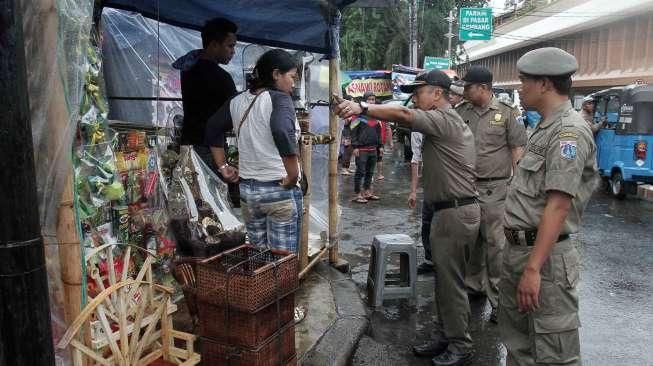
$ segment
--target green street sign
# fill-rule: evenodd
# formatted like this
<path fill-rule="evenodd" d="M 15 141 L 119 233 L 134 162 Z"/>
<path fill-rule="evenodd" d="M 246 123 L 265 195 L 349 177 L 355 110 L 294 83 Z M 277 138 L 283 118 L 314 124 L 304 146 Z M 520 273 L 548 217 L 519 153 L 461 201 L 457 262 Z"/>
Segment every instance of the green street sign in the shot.
<path fill-rule="evenodd" d="M 461 8 L 459 14 L 459 41 L 482 40 L 489 40 L 492 38 L 493 28 L 493 23 L 492 8 Z"/>
<path fill-rule="evenodd" d="M 440 57 L 425 56 L 424 59 L 423 68 L 428 70 L 435 69 L 449 69 L 450 67 L 449 59 Z"/>

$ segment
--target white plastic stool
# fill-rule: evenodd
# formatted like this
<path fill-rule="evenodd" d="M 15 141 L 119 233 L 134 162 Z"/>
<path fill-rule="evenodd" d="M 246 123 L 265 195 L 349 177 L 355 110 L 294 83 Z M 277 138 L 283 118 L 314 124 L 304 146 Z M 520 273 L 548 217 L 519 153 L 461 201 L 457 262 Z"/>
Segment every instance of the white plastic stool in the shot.
<path fill-rule="evenodd" d="M 416 261 L 417 253 L 417 249 L 413 241 L 408 235 L 400 234 L 384 234 L 375 236 L 372 244 L 367 282 L 368 303 L 371 307 L 375 308 L 383 305 L 383 299 L 400 299 L 404 298 L 413 301 L 416 297 L 417 266 Z M 399 286 L 386 286 L 386 258 L 393 253 L 399 254 L 400 262 Z"/>

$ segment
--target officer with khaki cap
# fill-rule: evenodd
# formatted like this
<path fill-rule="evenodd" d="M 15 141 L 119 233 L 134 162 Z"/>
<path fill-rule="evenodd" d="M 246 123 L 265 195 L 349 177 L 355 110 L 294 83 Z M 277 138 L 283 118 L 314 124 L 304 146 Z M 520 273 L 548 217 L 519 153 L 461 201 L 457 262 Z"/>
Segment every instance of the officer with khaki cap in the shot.
<path fill-rule="evenodd" d="M 493 76 L 490 70 L 482 66 L 472 66 L 463 78 L 466 102 L 455 109 L 474 133 L 476 146 L 476 186 L 480 193 L 479 198 L 481 210 L 481 223 L 478 239 L 473 243 L 468 264 L 468 272 L 466 278 L 466 285 L 470 291 L 486 295 L 492 307 L 490 318 L 492 322 L 497 323 L 498 285 L 501 275 L 502 254 L 505 243 L 505 235 L 503 231 L 504 200 L 506 196 L 508 183 L 513 170 L 521 156 L 527 141 L 526 131 L 523 123 L 518 122 L 519 111 L 511 105 L 501 101 L 493 95 L 492 86 Z"/>
<path fill-rule="evenodd" d="M 436 319 L 435 339 L 423 345 L 415 346 L 413 351 L 420 356 L 434 356 L 432 363 L 438 366 L 453 366 L 465 364 L 473 358 L 472 341 L 469 330 L 470 306 L 464 286 L 466 246 L 476 238 L 480 221 L 480 210 L 477 200 L 477 192 L 474 186 L 474 169 L 475 159 L 474 136 L 469 128 L 449 105 L 446 95 L 452 80 L 440 70 L 433 70 L 417 77 L 414 83 L 400 87 L 403 92 L 412 93 L 415 109 L 409 109 L 402 106 L 357 104 L 335 97 L 338 104 L 334 110 L 343 118 L 356 114 L 368 115 L 374 118 L 395 121 L 423 134 L 423 158 L 424 200 L 434 212 L 430 236 L 436 281 L 435 295 Z"/>
<path fill-rule="evenodd" d="M 578 232 L 582 215 L 597 182 L 596 148 L 590 127 L 573 108 L 569 100 L 571 77 L 578 67 L 574 56 L 558 48 L 540 48 L 527 53 L 518 60 L 517 67 L 521 83 L 520 96 L 526 106 L 534 108 L 542 115 L 542 119 L 531 136 L 509 187 L 505 205 L 505 231 L 508 244 L 505 249 L 499 301 L 499 323 L 502 339 L 508 351 L 507 365 L 580 365 L 579 325 L 577 286 L 580 268 L 579 254 L 568 235 Z"/>

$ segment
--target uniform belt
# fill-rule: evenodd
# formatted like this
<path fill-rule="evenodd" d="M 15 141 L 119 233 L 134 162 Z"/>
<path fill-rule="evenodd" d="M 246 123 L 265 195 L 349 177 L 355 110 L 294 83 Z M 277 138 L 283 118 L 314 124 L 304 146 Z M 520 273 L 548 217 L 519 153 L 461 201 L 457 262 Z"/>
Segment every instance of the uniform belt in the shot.
<path fill-rule="evenodd" d="M 534 246 L 537 235 L 537 230 L 515 230 L 506 228 L 504 231 L 507 240 L 511 245 L 520 246 Z M 557 242 L 563 241 L 569 238 L 569 235 L 565 234 L 566 235 L 561 235 L 557 238 Z"/>
<path fill-rule="evenodd" d="M 466 198 L 456 199 L 449 201 L 443 201 L 432 203 L 430 204 L 433 212 L 445 209 L 463 206 L 479 202 L 476 197 L 468 197 Z"/>
<path fill-rule="evenodd" d="M 476 181 L 479 182 L 489 182 L 501 180 L 505 180 L 511 178 L 509 177 L 492 177 L 490 178 L 477 178 Z"/>

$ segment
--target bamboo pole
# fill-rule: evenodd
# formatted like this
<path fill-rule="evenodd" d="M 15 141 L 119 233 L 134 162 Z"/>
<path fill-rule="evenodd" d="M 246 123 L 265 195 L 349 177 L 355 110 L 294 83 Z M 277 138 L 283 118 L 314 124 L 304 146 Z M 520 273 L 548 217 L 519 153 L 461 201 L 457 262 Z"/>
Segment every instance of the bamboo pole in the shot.
<path fill-rule="evenodd" d="M 339 258 L 338 249 L 339 244 L 338 229 L 338 216 L 337 212 L 338 206 L 337 177 L 338 139 L 334 138 L 329 147 L 329 183 L 328 187 L 329 225 L 329 259 L 331 263 L 337 263 Z M 339 51 L 336 44 L 336 51 L 329 61 L 329 95 L 340 94 L 339 71 Z M 334 112 L 333 108 L 330 108 L 329 121 L 329 131 L 332 137 L 338 136 L 338 117 Z"/>
<path fill-rule="evenodd" d="M 304 192 L 303 203 L 304 210 L 302 220 L 300 246 L 300 271 L 305 269 L 308 264 L 308 251 L 309 247 L 308 242 L 309 238 L 310 216 L 311 188 L 312 177 L 311 173 L 312 161 L 312 139 L 302 139 L 302 143 L 300 147 L 301 151 L 302 169 L 304 176 L 307 181 L 307 191 Z"/>
<path fill-rule="evenodd" d="M 324 255 L 328 252 L 329 248 L 323 248 L 312 260 L 311 262 L 307 264 L 306 268 L 303 269 L 299 274 L 299 279 L 303 279 L 304 277 L 309 271 L 314 266 L 321 260 Z"/>
<path fill-rule="evenodd" d="M 71 324 L 81 311 L 82 297 L 82 268 L 81 249 L 77 231 L 76 219 L 73 208 L 73 194 L 72 187 L 73 185 L 72 171 L 67 177 L 58 211 L 57 234 L 57 240 L 59 244 L 59 254 L 61 278 L 63 284 L 64 300 L 64 311 L 65 321 L 67 325 Z"/>

